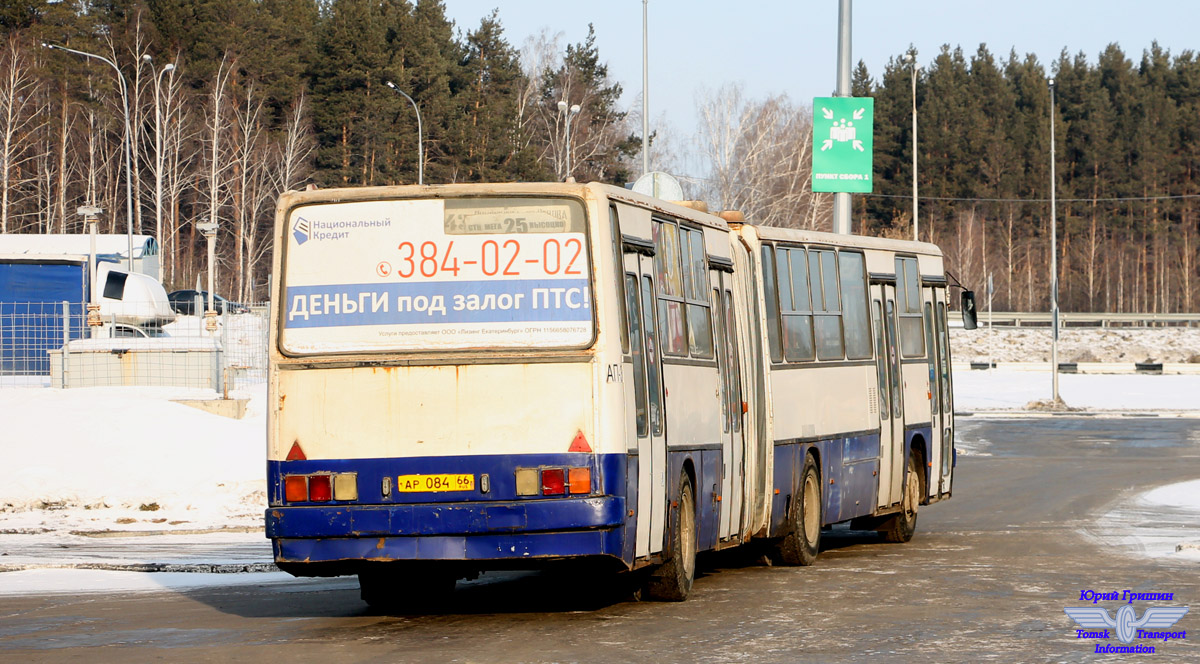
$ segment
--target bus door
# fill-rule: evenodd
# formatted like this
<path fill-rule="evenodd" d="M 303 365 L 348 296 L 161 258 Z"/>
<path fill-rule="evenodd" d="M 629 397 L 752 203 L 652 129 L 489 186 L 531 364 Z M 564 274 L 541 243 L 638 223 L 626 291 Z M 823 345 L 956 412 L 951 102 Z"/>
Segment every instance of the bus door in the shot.
<path fill-rule="evenodd" d="M 731 275 L 717 272 L 718 278 L 713 294 L 717 355 L 719 365 L 723 420 L 722 449 L 722 479 L 719 493 L 720 501 L 719 538 L 723 540 L 740 533 L 742 484 L 744 450 L 742 397 L 737 346 L 737 331 L 734 317 Z"/>
<path fill-rule="evenodd" d="M 906 462 L 904 444 L 903 390 L 896 333 L 895 288 L 894 284 L 877 284 L 872 286 L 872 314 L 876 336 L 879 415 L 880 419 L 880 465 L 878 507 L 885 507 L 898 503 L 902 498 L 904 466 Z"/>
<path fill-rule="evenodd" d="M 950 492 L 952 486 L 954 423 L 948 330 L 946 320 L 946 290 L 942 288 L 934 289 L 934 317 L 937 341 L 937 353 L 938 393 L 935 393 L 935 400 L 940 393 L 941 433 L 940 444 L 941 450 L 941 472 L 938 493 Z"/>
<path fill-rule="evenodd" d="M 640 557 L 661 551 L 663 547 L 666 459 L 664 403 L 662 389 L 662 373 L 655 312 L 654 266 L 652 257 L 636 253 L 626 253 L 624 257 L 626 298 L 634 381 L 634 408 L 626 422 L 627 430 L 634 434 L 638 459 L 635 556 Z"/>
<path fill-rule="evenodd" d="M 943 423 L 943 413 L 941 408 L 940 371 L 938 357 L 938 341 L 935 334 L 934 303 L 936 296 L 936 289 L 927 287 L 922 289 L 923 295 L 923 319 L 926 342 L 926 353 L 928 369 L 928 391 L 930 419 L 930 435 L 929 448 L 930 452 L 929 479 L 927 493 L 934 495 L 938 494 L 939 484 L 935 479 L 940 476 L 940 461 L 943 448 L 941 441 L 944 429 Z"/>

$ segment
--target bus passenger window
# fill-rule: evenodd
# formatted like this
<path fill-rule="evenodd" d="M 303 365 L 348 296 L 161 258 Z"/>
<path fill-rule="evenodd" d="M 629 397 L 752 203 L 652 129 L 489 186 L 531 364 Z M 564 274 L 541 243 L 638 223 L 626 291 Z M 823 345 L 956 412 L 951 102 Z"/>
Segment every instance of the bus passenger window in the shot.
<path fill-rule="evenodd" d="M 680 228 L 684 257 L 685 275 L 690 275 L 685 280 L 685 300 L 687 304 L 688 344 L 691 357 L 706 359 L 714 359 L 714 351 L 710 310 L 710 305 L 707 299 L 707 260 L 703 245 L 703 233 L 695 229 Z"/>
<path fill-rule="evenodd" d="M 833 360 L 845 358 L 838 285 L 836 258 L 832 250 L 809 250 L 809 271 L 816 332 L 817 358 L 823 360 Z"/>
<path fill-rule="evenodd" d="M 812 311 L 809 288 L 806 252 L 801 248 L 793 248 L 785 252 L 781 249 L 779 253 L 779 281 L 781 294 L 790 291 L 792 297 L 781 297 L 783 324 L 783 342 L 785 358 L 789 361 L 801 361 L 815 359 L 815 349 L 812 324 Z M 785 271 L 785 266 L 790 266 L 789 271 Z"/>
<path fill-rule="evenodd" d="M 645 354 L 643 350 L 643 341 L 640 306 L 638 300 L 638 283 L 635 275 L 627 273 L 625 277 L 625 300 L 633 365 L 637 436 L 644 437 L 648 434 L 648 423 L 647 412 Z"/>
<path fill-rule="evenodd" d="M 870 325 L 867 316 L 867 303 L 865 262 L 862 254 L 851 252 L 839 252 L 839 267 L 847 359 L 868 359 L 872 357 Z"/>
<path fill-rule="evenodd" d="M 653 224 L 656 249 L 655 262 L 658 279 L 658 324 L 660 332 L 659 338 L 663 355 L 674 356 L 686 356 L 688 351 L 688 340 L 684 315 L 684 276 L 680 266 L 680 253 L 679 230 L 676 224 L 655 219 Z"/>
<path fill-rule="evenodd" d="M 771 361 L 776 363 L 784 361 L 780 339 L 779 320 L 779 301 L 777 289 L 774 251 L 770 245 L 763 245 L 761 251 L 763 278 L 762 280 L 766 305 L 766 320 Z"/>
<path fill-rule="evenodd" d="M 906 358 L 923 357 L 925 352 L 919 290 L 918 267 L 916 258 L 896 257 L 897 292 L 896 297 L 901 355 Z"/>

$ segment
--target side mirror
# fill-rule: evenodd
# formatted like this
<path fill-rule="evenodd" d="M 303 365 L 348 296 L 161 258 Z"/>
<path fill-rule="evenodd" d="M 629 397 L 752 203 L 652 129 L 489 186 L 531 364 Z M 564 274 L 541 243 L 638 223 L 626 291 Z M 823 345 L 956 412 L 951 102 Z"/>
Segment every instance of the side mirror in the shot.
<path fill-rule="evenodd" d="M 964 329 L 969 330 L 973 330 L 977 328 L 977 312 L 974 292 L 969 290 L 964 290 L 961 295 L 961 307 Z"/>

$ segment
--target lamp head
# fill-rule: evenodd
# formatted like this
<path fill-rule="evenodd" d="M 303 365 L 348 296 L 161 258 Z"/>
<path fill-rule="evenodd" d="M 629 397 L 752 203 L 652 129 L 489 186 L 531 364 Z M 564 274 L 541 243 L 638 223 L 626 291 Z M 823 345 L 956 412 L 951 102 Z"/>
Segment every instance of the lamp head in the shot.
<path fill-rule="evenodd" d="M 570 111 L 571 115 L 575 115 L 579 113 L 581 109 L 580 105 L 576 104 L 570 107 Z"/>
<path fill-rule="evenodd" d="M 557 103 L 557 107 L 560 112 L 566 112 L 568 108 L 567 102 L 561 100 Z"/>
<path fill-rule="evenodd" d="M 394 89 L 396 89 L 396 88 L 395 84 L 391 81 L 386 81 L 385 83 L 387 87 Z"/>
<path fill-rule="evenodd" d="M 153 58 L 150 54 L 144 54 L 141 59 L 145 62 L 148 62 L 146 63 L 152 62 Z"/>
<path fill-rule="evenodd" d="M 172 71 L 176 68 L 174 64 L 168 64 L 163 67 L 161 71 L 166 72 Z"/>

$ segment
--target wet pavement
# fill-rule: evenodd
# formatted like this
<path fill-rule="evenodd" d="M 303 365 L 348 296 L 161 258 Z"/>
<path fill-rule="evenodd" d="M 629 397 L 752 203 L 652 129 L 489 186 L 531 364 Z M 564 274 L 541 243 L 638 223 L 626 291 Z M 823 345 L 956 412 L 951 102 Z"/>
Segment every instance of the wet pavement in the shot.
<path fill-rule="evenodd" d="M 611 579 L 549 574 L 504 574 L 460 584 L 448 602 L 421 615 L 375 615 L 364 607 L 351 580 L 323 580 L 117 595 L 0 596 L 0 653 L 14 661 L 289 660 L 476 662 L 680 662 L 914 661 L 929 662 L 1123 660 L 1121 655 L 1096 655 L 1097 646 L 1122 646 L 1118 639 L 1079 639 L 1064 607 L 1097 606 L 1113 614 L 1122 601 L 1080 602 L 1082 592 L 1172 592 L 1172 601 L 1134 602 L 1137 617 L 1149 606 L 1196 606 L 1171 630 L 1197 632 L 1195 638 L 1133 642 L 1157 649 L 1146 661 L 1200 661 L 1200 563 L 1169 557 L 1146 557 L 1101 520 L 1137 493 L 1164 484 L 1200 478 L 1200 419 L 1092 418 L 987 419 L 961 418 L 955 497 L 921 510 L 916 537 L 908 544 L 884 544 L 873 535 L 838 529 L 826 533 L 817 565 L 807 568 L 769 567 L 752 551 L 727 552 L 704 559 L 690 600 L 679 604 L 634 602 Z M 1172 523 L 1184 535 L 1200 539 L 1200 524 Z"/>

